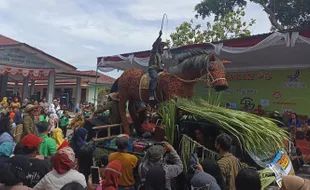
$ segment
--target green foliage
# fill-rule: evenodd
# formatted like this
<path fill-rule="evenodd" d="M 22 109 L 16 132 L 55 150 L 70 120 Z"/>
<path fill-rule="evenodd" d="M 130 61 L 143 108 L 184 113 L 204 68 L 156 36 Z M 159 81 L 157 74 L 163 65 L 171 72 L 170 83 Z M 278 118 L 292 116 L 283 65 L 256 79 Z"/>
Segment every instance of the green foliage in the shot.
<path fill-rule="evenodd" d="M 194 153 L 196 152 L 196 148 L 198 147 L 202 149 L 202 153 L 200 161 L 201 162 L 205 160 L 205 158 L 214 159 L 212 160 L 217 160 L 220 156 L 219 154 L 213 151 L 206 148 L 202 145 L 198 143 L 188 136 L 183 134 L 180 144 L 181 152 L 180 156 L 184 167 L 183 168 L 184 173 L 186 174 L 188 170 L 188 168 L 190 157 L 190 153 Z"/>
<path fill-rule="evenodd" d="M 272 119 L 262 117 L 252 114 L 240 111 L 232 110 L 209 104 L 206 100 L 200 99 L 186 100 L 188 99 L 178 99 L 176 106 L 187 114 L 191 114 L 197 117 L 202 118 L 215 125 L 219 126 L 226 131 L 235 137 L 239 142 L 242 147 L 247 151 L 253 154 L 258 156 L 262 155 L 271 156 L 275 155 L 280 149 L 284 149 L 284 141 L 288 139 L 288 135 L 286 131 L 280 128 L 274 123 Z"/>
<path fill-rule="evenodd" d="M 172 99 L 171 101 L 165 102 L 160 104 L 160 106 L 162 122 L 161 124 L 163 125 L 165 130 L 165 134 L 169 143 L 172 145 L 174 144 L 175 129 L 175 125 L 176 109 L 175 103 Z"/>
<path fill-rule="evenodd" d="M 190 44 L 195 44 L 209 42 L 219 41 L 223 40 L 252 35 L 248 28 L 254 24 L 255 24 L 255 20 L 253 19 L 248 23 L 242 20 L 245 15 L 245 11 L 243 7 L 237 10 L 230 12 L 224 16 L 216 16 L 213 24 L 207 21 L 205 27 L 200 24 L 194 24 L 194 20 L 192 19 L 188 22 L 184 22 L 179 26 L 177 27 L 175 32 L 170 35 L 172 42 L 174 46 L 178 46 Z"/>
<path fill-rule="evenodd" d="M 195 6 L 195 10 L 197 13 L 196 17 L 200 16 L 203 18 L 209 17 L 212 14 L 222 17 L 223 16 L 229 15 L 230 12 L 236 9 L 245 8 L 248 1 L 260 5 L 265 12 L 268 16 L 272 26 L 278 30 L 293 28 L 304 26 L 310 24 L 310 16 L 309 18 L 310 10 L 310 1 L 308 0 L 247 0 L 249 1 L 243 0 L 201 0 L 203 1 Z"/>
<path fill-rule="evenodd" d="M 262 170 L 259 170 L 258 172 L 260 177 L 262 188 L 260 189 L 264 190 L 267 187 L 274 183 L 276 180 L 276 176 L 275 178 L 274 173 L 270 168 L 266 168 Z"/>

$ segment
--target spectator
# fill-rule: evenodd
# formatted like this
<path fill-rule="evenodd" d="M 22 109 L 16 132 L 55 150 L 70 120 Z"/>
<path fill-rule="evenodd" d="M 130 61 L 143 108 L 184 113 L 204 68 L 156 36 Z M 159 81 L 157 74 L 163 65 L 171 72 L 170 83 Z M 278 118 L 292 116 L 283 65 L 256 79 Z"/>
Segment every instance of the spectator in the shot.
<path fill-rule="evenodd" d="M 292 113 L 291 116 L 291 117 L 288 122 L 288 126 L 291 127 L 301 128 L 301 123 L 299 119 L 297 114 L 296 113 Z"/>
<path fill-rule="evenodd" d="M 235 180 L 236 190 L 261 190 L 261 183 L 259 175 L 254 169 L 250 169 L 249 168 L 245 169 L 241 169 L 238 174 Z"/>
<path fill-rule="evenodd" d="M 48 173 L 44 177 L 33 189 L 34 190 L 51 190 L 60 189 L 64 186 L 69 183 L 75 182 L 79 183 L 84 187 L 82 188 L 86 188 L 86 182 L 85 178 L 82 174 L 75 170 L 74 171 L 75 156 L 74 152 L 70 147 L 66 147 L 61 149 L 52 157 L 52 164 L 53 170 Z"/>
<path fill-rule="evenodd" d="M 59 123 L 58 117 L 55 111 L 55 109 L 50 109 L 49 112 L 50 112 L 49 115 L 49 127 L 50 125 L 49 133 L 53 132 L 56 127 L 58 126 L 58 121 Z"/>
<path fill-rule="evenodd" d="M 102 189 L 105 190 L 117 190 L 119 189 L 118 186 L 121 175 L 122 168 L 122 164 L 120 161 L 116 160 L 111 162 L 110 162 L 105 169 L 103 173 L 103 178 Z"/>
<path fill-rule="evenodd" d="M 65 139 L 63 137 L 63 132 L 61 128 L 57 127 L 57 129 L 56 127 L 52 133 L 51 132 L 51 136 L 56 142 L 56 147 L 57 149 L 64 143 Z"/>
<path fill-rule="evenodd" d="M 17 125 L 22 124 L 23 120 L 22 119 L 21 113 L 19 108 L 14 108 L 15 115 L 14 118 L 14 123 Z"/>
<path fill-rule="evenodd" d="M 49 120 L 49 115 L 48 108 L 43 109 L 43 112 L 41 112 L 39 118 L 39 122 L 48 122 Z"/>
<path fill-rule="evenodd" d="M 119 135 L 116 139 L 116 145 L 118 149 L 118 152 L 111 153 L 109 156 L 109 162 L 116 161 L 114 160 L 118 160 L 121 162 L 122 166 L 121 174 L 122 174 L 119 181 L 119 185 L 118 189 L 121 190 L 127 189 L 130 190 L 134 190 L 135 181 L 134 174 L 134 170 L 136 167 L 138 162 L 138 158 L 137 157 L 133 155 L 128 153 L 129 137 L 126 135 Z"/>
<path fill-rule="evenodd" d="M 16 145 L 14 149 L 12 157 L 14 155 L 23 155 L 23 153 L 21 141 L 19 141 Z"/>
<path fill-rule="evenodd" d="M 49 161 L 43 159 L 38 156 L 38 148 L 42 140 L 42 139 L 32 134 L 29 134 L 24 137 L 21 141 L 23 153 L 24 155 L 28 156 L 31 165 L 29 169 L 27 171 L 27 182 L 24 184 L 32 188 L 50 171 L 51 171 L 51 165 Z"/>
<path fill-rule="evenodd" d="M 13 144 L 10 142 L 4 142 L 0 144 L 0 170 L 8 163 L 9 159 L 9 158 L 12 154 L 13 148 Z"/>
<path fill-rule="evenodd" d="M 218 163 L 214 160 L 209 159 L 205 159 L 202 163 L 203 171 L 209 174 L 215 178 L 220 188 L 224 190 L 224 181 L 222 173 Z"/>
<path fill-rule="evenodd" d="M 48 136 L 49 131 L 49 127 L 48 123 L 44 122 L 41 122 L 37 124 L 37 126 L 39 133 L 39 137 L 43 139 L 40 145 L 39 151 L 40 155 L 46 156 L 50 156 L 55 154 L 57 149 L 56 148 L 56 141 Z"/>
<path fill-rule="evenodd" d="M 73 183 L 69 183 L 62 187 L 60 190 L 85 190 L 81 184 L 76 182 L 71 182 Z"/>
<path fill-rule="evenodd" d="M 40 107 L 39 102 L 38 104 L 38 100 L 34 100 L 33 103 L 33 105 Z M 29 102 L 26 104 L 27 105 Z M 41 108 L 42 108 L 42 107 L 41 106 Z"/>
<path fill-rule="evenodd" d="M 72 143 L 71 145 L 76 155 L 80 154 L 79 153 L 80 148 L 88 143 L 86 142 L 88 131 L 84 128 L 80 128 L 76 130 L 73 135 L 72 139 Z"/>
<path fill-rule="evenodd" d="M 0 144 L 2 144 L 4 142 L 10 142 L 14 144 L 15 142 L 14 143 L 14 138 L 11 133 L 10 130 L 11 132 L 10 125 L 10 120 L 8 116 L 8 114 L 7 114 L 3 116 L 2 117 L 0 120 Z"/>
<path fill-rule="evenodd" d="M 38 134 L 34 121 L 34 117 L 37 113 L 38 109 L 38 106 L 35 106 L 30 104 L 28 105 L 27 105 L 24 111 L 23 126 L 23 133 L 22 137 L 26 136 L 24 135 L 32 134 L 36 135 Z"/>
<path fill-rule="evenodd" d="M 69 120 L 70 118 L 68 110 L 65 110 L 63 114 L 61 115 L 60 120 L 60 128 L 61 128 L 63 132 L 65 137 L 66 137 L 67 131 L 67 127 L 69 124 Z"/>
<path fill-rule="evenodd" d="M 254 114 L 261 116 L 264 116 L 265 112 L 262 108 L 262 105 L 258 105 L 256 109 L 254 110 Z"/>
<path fill-rule="evenodd" d="M 283 176 L 282 179 L 282 186 L 280 190 L 309 190 L 310 188 L 310 181 L 297 176 Z"/>
<path fill-rule="evenodd" d="M 225 189 L 234 190 L 235 190 L 235 179 L 238 174 L 238 173 L 241 168 L 241 164 L 239 160 L 234 156 L 230 153 L 228 152 L 232 144 L 232 140 L 231 137 L 224 133 L 223 133 L 216 138 L 215 146 L 216 148 L 219 152 L 221 157 L 218 161 L 218 163 L 221 169 L 224 179 Z"/>
<path fill-rule="evenodd" d="M 195 173 L 192 178 L 190 184 L 191 182 L 191 189 L 200 189 L 217 190 L 221 190 L 221 189 L 218 185 L 215 178 L 209 174 L 204 172 L 202 167 L 201 165 L 197 165 L 196 168 Z"/>
<path fill-rule="evenodd" d="M 30 101 L 26 98 L 25 98 L 22 103 L 22 108 L 25 108 L 29 102 Z"/>
<path fill-rule="evenodd" d="M 102 175 L 103 179 L 102 184 L 102 190 L 118 190 L 119 188 L 119 182 L 121 175 L 122 165 L 120 161 L 118 160 L 116 160 L 109 163 L 108 164 L 104 169 L 101 175 Z M 90 175 L 88 182 L 88 190 L 92 190 L 99 189 L 101 188 L 95 187 L 92 183 L 92 179 Z"/>
<path fill-rule="evenodd" d="M 89 175 L 91 174 L 90 171 L 91 166 L 93 166 L 93 151 L 92 147 L 85 145 L 80 149 L 78 156 L 78 171 L 84 175 L 85 176 L 85 180 L 87 180 Z"/>
<path fill-rule="evenodd" d="M 29 170 L 30 164 L 29 160 L 28 158 L 24 156 L 19 155 L 10 158 L 7 165 L 2 169 L 0 171 L 0 180 L 1 186 L 0 184 L 0 189 L 7 190 L 7 189 L 12 190 L 29 190 L 31 189 L 23 184 L 28 180 L 26 179 L 28 168 Z"/>
<path fill-rule="evenodd" d="M 21 106 L 19 101 L 18 97 L 14 97 L 13 103 L 12 101 L 10 105 L 12 108 L 18 108 L 19 110 Z"/>
<path fill-rule="evenodd" d="M 160 165 L 156 165 L 152 167 L 148 170 L 148 171 L 145 178 L 144 187 L 143 189 L 146 190 L 166 190 L 165 184 L 166 186 L 165 172 L 162 166 Z M 140 188 L 138 189 L 140 190 Z"/>
<path fill-rule="evenodd" d="M 147 151 L 146 155 L 142 160 L 140 165 L 139 166 L 139 175 L 143 182 L 145 179 L 149 169 L 154 166 L 158 165 L 162 166 L 165 172 L 165 187 L 169 190 L 171 190 L 171 179 L 175 178 L 176 177 L 183 171 L 183 167 L 182 162 L 179 156 L 172 146 L 169 143 L 165 142 L 164 146 L 160 145 L 154 145 L 150 147 Z M 170 154 L 170 158 L 169 162 L 173 163 L 168 165 L 169 164 L 164 163 L 163 158 L 165 152 L 169 152 Z"/>
<path fill-rule="evenodd" d="M 46 102 L 46 98 L 43 98 L 41 102 L 40 103 L 40 107 L 44 109 L 49 107 L 48 103 Z"/>

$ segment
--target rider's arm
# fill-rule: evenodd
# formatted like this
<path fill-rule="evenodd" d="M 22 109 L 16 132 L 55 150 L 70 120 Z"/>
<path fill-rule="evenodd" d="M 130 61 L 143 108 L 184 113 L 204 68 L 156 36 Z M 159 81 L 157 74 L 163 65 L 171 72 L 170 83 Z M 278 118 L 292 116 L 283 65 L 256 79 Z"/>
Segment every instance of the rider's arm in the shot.
<path fill-rule="evenodd" d="M 162 37 L 162 32 L 160 31 L 159 35 L 155 42 L 154 42 L 152 46 L 152 50 L 153 52 L 157 52 L 159 48 L 160 44 L 161 40 L 162 42 L 161 35 Z"/>

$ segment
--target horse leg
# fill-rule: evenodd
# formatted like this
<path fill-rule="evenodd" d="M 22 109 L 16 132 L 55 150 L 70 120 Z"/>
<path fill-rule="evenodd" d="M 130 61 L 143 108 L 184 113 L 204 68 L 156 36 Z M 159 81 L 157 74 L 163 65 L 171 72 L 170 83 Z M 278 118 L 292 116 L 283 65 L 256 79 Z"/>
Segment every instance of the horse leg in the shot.
<path fill-rule="evenodd" d="M 122 126 L 123 124 L 124 133 L 129 135 L 130 133 L 130 127 L 127 119 L 126 112 L 126 103 L 128 99 L 126 96 L 120 96 L 119 107 L 119 113 L 121 118 Z"/>
<path fill-rule="evenodd" d="M 137 134 L 141 133 L 140 132 L 140 128 L 136 125 L 139 125 L 137 115 L 136 116 L 135 101 L 131 99 L 130 98 L 128 105 L 129 113 L 130 115 L 134 126 Z"/>

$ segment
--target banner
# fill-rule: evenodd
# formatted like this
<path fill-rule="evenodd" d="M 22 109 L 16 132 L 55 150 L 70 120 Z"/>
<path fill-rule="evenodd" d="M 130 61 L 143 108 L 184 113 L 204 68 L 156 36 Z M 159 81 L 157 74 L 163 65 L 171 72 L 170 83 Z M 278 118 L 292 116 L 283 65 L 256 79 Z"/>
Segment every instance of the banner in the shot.
<path fill-rule="evenodd" d="M 221 94 L 221 105 L 224 106 L 226 102 L 237 106 L 234 108 L 239 110 L 247 104 L 249 111 L 254 111 L 260 104 L 265 111 L 277 111 L 283 114 L 288 111 L 291 112 L 295 112 L 300 115 L 310 115 L 310 100 L 309 98 L 310 90 L 308 86 L 310 87 L 310 69 L 282 69 L 280 70 L 239 72 L 227 73 L 226 78 L 230 87 Z M 201 83 L 196 85 L 196 96 L 206 97 L 210 90 Z"/>
<path fill-rule="evenodd" d="M 290 159 L 288 155 L 282 151 L 279 151 L 279 152 L 271 163 L 267 165 L 271 170 L 275 173 L 276 181 L 279 187 L 283 186 L 282 185 L 282 176 L 287 175 L 295 175 L 291 160 Z"/>

